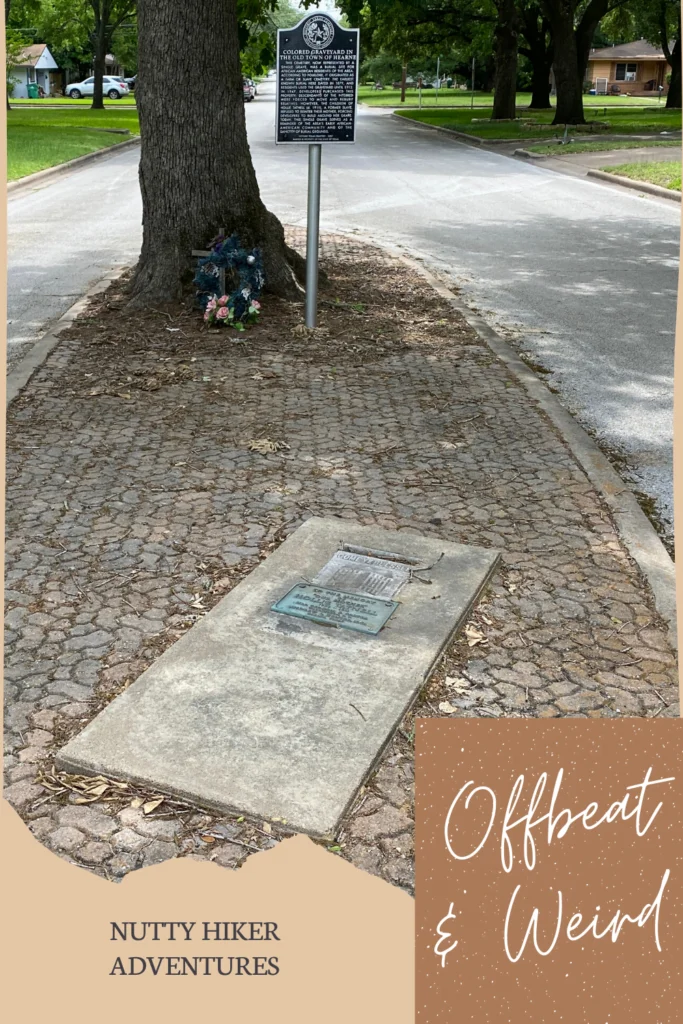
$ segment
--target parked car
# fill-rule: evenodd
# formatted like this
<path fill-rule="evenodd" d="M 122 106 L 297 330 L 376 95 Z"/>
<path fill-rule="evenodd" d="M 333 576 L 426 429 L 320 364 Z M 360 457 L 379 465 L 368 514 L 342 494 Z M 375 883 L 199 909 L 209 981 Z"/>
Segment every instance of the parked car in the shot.
<path fill-rule="evenodd" d="M 243 98 L 245 102 L 251 102 L 253 99 L 255 94 L 254 90 L 252 86 L 247 78 L 243 78 Z"/>
<path fill-rule="evenodd" d="M 134 91 L 135 89 L 137 74 L 129 78 L 125 78 L 124 80 L 128 86 L 131 91 Z"/>
<path fill-rule="evenodd" d="M 250 78 L 247 78 L 246 80 L 252 89 L 254 98 L 257 94 L 257 86 L 255 82 Z"/>
<path fill-rule="evenodd" d="M 103 79 L 103 95 L 111 99 L 119 99 L 129 94 L 130 90 L 125 80 L 111 76 L 105 76 Z M 93 76 L 80 83 L 73 83 L 67 86 L 65 92 L 68 97 L 74 99 L 80 99 L 81 97 L 93 95 L 95 78 Z"/>

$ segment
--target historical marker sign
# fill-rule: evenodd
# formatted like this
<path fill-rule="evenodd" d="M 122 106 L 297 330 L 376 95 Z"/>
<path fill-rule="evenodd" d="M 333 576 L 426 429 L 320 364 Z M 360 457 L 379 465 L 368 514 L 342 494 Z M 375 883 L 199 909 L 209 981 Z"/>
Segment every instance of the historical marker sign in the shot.
<path fill-rule="evenodd" d="M 304 18 L 296 27 L 278 30 L 276 143 L 354 143 L 355 135 L 358 69 L 359 29 L 343 29 L 328 15 L 318 13 Z"/>
<path fill-rule="evenodd" d="M 375 635 L 379 633 L 398 606 L 398 602 L 380 599 L 361 594 L 344 592 L 308 584 L 298 584 L 273 606 L 274 611 L 320 623 Z"/>
<path fill-rule="evenodd" d="M 410 569 L 408 565 L 387 559 L 368 556 L 340 548 L 319 572 L 313 582 L 319 585 L 347 592 L 362 594 L 373 597 L 393 598 L 410 579 Z"/>

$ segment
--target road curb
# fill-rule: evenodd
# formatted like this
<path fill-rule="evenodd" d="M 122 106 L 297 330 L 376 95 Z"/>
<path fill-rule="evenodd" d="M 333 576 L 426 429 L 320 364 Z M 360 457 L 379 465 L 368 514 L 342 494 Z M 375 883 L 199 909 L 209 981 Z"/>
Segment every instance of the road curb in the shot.
<path fill-rule="evenodd" d="M 547 158 L 545 155 L 533 153 L 527 150 L 521 148 L 513 151 L 513 156 L 521 157 L 525 159 L 542 161 Z"/>
<path fill-rule="evenodd" d="M 521 359 L 510 345 L 481 317 L 473 312 L 435 276 L 418 262 L 396 248 L 384 245 L 386 249 L 424 277 L 439 295 L 452 305 L 525 388 L 530 397 L 548 417 L 592 484 L 608 506 L 623 544 L 649 584 L 657 611 L 666 623 L 671 644 L 677 652 L 676 585 L 675 565 L 632 492 L 594 441 L 537 376 Z"/>
<path fill-rule="evenodd" d="M 643 182 L 607 172 L 595 169 L 588 169 L 586 176 L 599 179 L 644 193 L 650 194 L 676 202 L 681 203 L 681 193 L 647 182 Z"/>
<path fill-rule="evenodd" d="M 472 143 L 478 145 L 482 145 L 484 140 L 464 133 L 419 121 L 405 117 L 392 110 L 391 116 L 395 118 L 404 124 L 408 124 L 413 127 L 422 128 L 438 132 L 458 141 Z"/>
<path fill-rule="evenodd" d="M 43 183 L 69 173 L 82 166 L 107 157 L 122 150 L 140 144 L 140 135 L 122 142 L 84 155 L 51 168 L 50 167 L 7 184 L 7 193 L 11 194 L 39 183 Z"/>
<path fill-rule="evenodd" d="M 28 383 L 36 370 L 43 364 L 60 340 L 61 333 L 70 326 L 87 307 L 91 299 L 106 290 L 110 284 L 119 279 L 130 267 L 120 267 L 110 271 L 102 278 L 89 288 L 87 292 L 70 307 L 38 341 L 33 344 L 30 350 L 8 373 L 6 381 L 6 409 L 10 405 Z"/>
<path fill-rule="evenodd" d="M 483 138 L 419 121 L 404 116 L 392 110 L 391 116 L 396 118 L 405 123 L 439 132 L 451 137 L 455 137 L 460 141 L 495 147 L 514 144 L 529 145 L 544 144 L 545 139 L 539 138 L 495 139 Z M 611 136 L 599 136 L 593 133 L 581 133 L 576 137 L 583 141 L 593 139 L 598 139 L 602 141 L 632 139 L 634 136 L 615 135 Z M 523 149 L 513 151 L 513 155 L 531 159 L 546 159 L 546 157 L 530 153 Z M 635 136 L 646 140 L 657 139 L 661 136 Z"/>

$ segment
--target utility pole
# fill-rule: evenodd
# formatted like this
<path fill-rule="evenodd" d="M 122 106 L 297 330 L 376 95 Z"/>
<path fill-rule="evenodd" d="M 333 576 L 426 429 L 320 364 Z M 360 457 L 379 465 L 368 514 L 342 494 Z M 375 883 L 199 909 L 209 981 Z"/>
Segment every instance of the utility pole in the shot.
<path fill-rule="evenodd" d="M 472 60 L 471 81 L 471 109 L 473 109 L 474 105 L 475 78 L 475 59 L 473 56 Z"/>

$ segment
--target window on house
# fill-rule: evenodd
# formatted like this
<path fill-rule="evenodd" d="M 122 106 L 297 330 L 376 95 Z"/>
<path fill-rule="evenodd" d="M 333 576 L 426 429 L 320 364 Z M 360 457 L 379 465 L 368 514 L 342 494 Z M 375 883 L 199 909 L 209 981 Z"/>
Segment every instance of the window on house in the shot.
<path fill-rule="evenodd" d="M 36 73 L 34 67 L 28 67 L 28 83 L 35 83 L 36 79 Z"/>
<path fill-rule="evenodd" d="M 637 74 L 637 63 L 617 63 L 615 78 L 618 81 L 632 82 L 636 80 Z"/>

